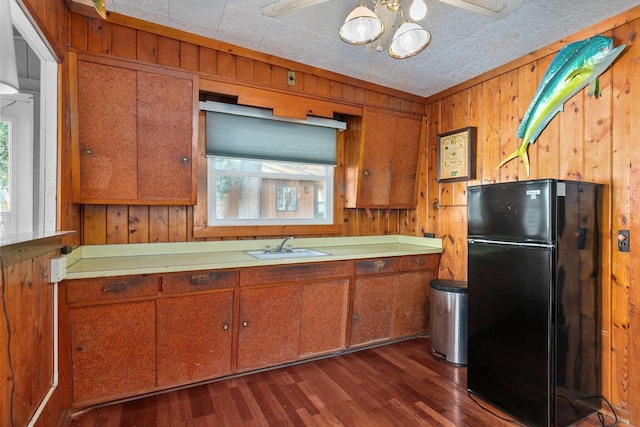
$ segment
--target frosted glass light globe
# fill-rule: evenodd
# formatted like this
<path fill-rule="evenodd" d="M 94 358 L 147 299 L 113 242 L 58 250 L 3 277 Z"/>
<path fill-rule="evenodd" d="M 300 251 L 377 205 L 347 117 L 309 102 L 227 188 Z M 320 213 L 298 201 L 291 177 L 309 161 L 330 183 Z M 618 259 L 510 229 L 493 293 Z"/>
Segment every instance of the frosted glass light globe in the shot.
<path fill-rule="evenodd" d="M 424 0 L 414 0 L 410 8 L 409 13 L 412 20 L 417 21 L 422 20 L 426 16 L 427 12 L 427 6 Z"/>

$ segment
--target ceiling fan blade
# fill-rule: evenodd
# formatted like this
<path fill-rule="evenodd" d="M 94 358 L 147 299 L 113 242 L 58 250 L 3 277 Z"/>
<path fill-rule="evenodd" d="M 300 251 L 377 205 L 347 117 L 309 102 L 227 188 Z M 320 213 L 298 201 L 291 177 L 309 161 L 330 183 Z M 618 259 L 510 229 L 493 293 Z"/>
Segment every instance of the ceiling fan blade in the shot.
<path fill-rule="evenodd" d="M 439 1 L 478 13 L 486 15 L 498 19 L 502 19 L 516 10 L 522 5 L 523 0 L 439 0 Z"/>
<path fill-rule="evenodd" d="M 328 1 L 329 0 L 278 0 L 260 8 L 261 14 L 266 16 L 273 17 L 279 16 L 296 10 L 301 9 Z"/>

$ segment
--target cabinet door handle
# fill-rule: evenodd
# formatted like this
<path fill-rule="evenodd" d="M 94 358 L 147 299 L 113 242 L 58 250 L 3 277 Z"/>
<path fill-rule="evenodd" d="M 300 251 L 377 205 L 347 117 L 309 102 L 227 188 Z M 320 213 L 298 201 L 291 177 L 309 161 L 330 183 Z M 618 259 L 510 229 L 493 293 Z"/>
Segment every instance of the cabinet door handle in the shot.
<path fill-rule="evenodd" d="M 189 158 L 187 157 L 182 157 L 181 160 L 182 163 L 187 163 L 189 162 Z"/>
<path fill-rule="evenodd" d="M 363 173 L 364 176 L 367 177 L 369 176 L 370 172 L 368 170 L 364 170 Z"/>
<path fill-rule="evenodd" d="M 248 326 L 248 322 L 246 321 L 245 320 L 242 324 L 243 327 L 247 327 Z"/>
<path fill-rule="evenodd" d="M 225 330 L 225 331 L 229 329 L 229 325 L 228 324 L 224 324 L 223 326 L 223 330 Z"/>
<path fill-rule="evenodd" d="M 416 264 L 421 265 L 422 265 L 426 264 L 426 260 L 422 258 L 417 258 L 416 260 Z"/>
<path fill-rule="evenodd" d="M 208 284 L 216 280 L 221 276 L 217 273 L 208 273 L 210 274 L 192 275 L 191 280 L 191 285 L 195 285 Z"/>
<path fill-rule="evenodd" d="M 88 149 L 83 152 L 88 155 L 92 154 L 92 150 L 90 149 Z"/>
<path fill-rule="evenodd" d="M 103 286 L 103 292 L 110 293 L 122 292 L 122 291 L 126 290 L 127 287 L 125 283 L 116 283 L 112 284 L 107 284 Z"/>
<path fill-rule="evenodd" d="M 355 313 L 353 315 L 353 321 L 357 321 L 358 319 L 358 315 L 359 314 Z"/>

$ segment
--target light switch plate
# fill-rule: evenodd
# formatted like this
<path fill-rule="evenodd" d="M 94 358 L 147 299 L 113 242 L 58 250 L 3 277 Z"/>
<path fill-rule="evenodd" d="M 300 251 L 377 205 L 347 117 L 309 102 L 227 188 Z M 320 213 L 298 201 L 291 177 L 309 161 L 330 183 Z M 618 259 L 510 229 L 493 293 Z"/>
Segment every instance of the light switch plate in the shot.
<path fill-rule="evenodd" d="M 51 259 L 51 265 L 50 274 L 52 283 L 56 283 L 62 281 L 66 276 L 66 256 L 61 256 L 59 257 Z"/>

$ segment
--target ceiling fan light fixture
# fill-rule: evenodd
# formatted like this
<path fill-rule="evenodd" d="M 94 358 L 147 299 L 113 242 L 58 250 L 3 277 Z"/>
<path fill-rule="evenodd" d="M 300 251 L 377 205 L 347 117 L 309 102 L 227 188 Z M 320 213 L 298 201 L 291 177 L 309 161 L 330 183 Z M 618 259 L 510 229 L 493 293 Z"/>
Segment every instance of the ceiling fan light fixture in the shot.
<path fill-rule="evenodd" d="M 412 57 L 423 51 L 427 47 L 431 40 L 431 34 L 416 23 L 405 21 L 398 29 L 395 34 L 389 47 L 388 52 L 390 56 L 396 59 L 403 59 Z"/>
<path fill-rule="evenodd" d="M 350 44 L 359 45 L 366 44 L 376 40 L 384 33 L 385 29 L 384 25 L 380 19 L 376 16 L 374 12 L 367 8 L 364 4 L 360 3 L 347 17 L 344 22 L 339 31 L 339 35 L 342 40 Z"/>

